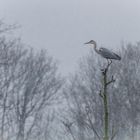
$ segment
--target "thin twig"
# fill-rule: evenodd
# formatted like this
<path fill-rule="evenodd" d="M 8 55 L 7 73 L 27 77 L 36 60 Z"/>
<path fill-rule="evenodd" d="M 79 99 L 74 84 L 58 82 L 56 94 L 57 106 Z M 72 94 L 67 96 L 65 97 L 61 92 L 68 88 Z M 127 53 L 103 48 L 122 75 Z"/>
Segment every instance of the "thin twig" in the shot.
<path fill-rule="evenodd" d="M 113 76 L 112 75 L 112 79 L 108 82 L 107 81 L 106 86 L 114 82 L 115 82 L 115 80 Z"/>

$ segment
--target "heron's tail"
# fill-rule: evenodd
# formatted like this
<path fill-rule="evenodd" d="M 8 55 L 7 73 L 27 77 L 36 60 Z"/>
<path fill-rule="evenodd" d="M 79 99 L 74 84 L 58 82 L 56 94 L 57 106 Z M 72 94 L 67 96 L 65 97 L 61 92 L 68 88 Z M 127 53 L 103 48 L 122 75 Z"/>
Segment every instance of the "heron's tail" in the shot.
<path fill-rule="evenodd" d="M 120 56 L 116 54 L 116 56 L 117 60 L 121 60 L 121 57 Z"/>

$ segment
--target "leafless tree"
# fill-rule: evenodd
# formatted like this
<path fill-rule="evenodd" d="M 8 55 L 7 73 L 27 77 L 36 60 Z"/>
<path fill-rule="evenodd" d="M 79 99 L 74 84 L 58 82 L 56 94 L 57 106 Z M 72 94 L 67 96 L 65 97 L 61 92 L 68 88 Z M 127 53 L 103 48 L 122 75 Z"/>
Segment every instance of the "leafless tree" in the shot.
<path fill-rule="evenodd" d="M 40 115 L 43 111 L 47 112 L 47 108 L 54 103 L 56 103 L 58 97 L 57 95 L 58 91 L 61 87 L 62 83 L 62 79 L 57 72 L 57 64 L 52 57 L 48 55 L 46 51 L 43 50 L 37 53 L 32 50 L 34 49 L 25 49 L 22 43 L 18 40 L 8 41 L 7 42 L 5 38 L 1 38 L 0 43 L 0 64 L 1 62 L 0 69 L 0 100 L 1 110 L 2 112 L 0 116 L 1 118 L 1 138 L 6 137 L 11 139 L 15 137 L 18 140 L 26 140 L 30 138 L 33 133 L 35 127 L 38 123 L 37 121 Z"/>
<path fill-rule="evenodd" d="M 36 119 L 41 112 L 40 111 L 48 106 L 52 103 L 56 97 L 56 94 L 58 90 L 61 86 L 61 82 L 60 78 L 56 75 L 56 71 L 57 69 L 56 65 L 51 57 L 46 56 L 46 55 L 43 50 L 38 54 L 34 54 L 32 50 L 31 50 L 23 60 L 21 60 L 17 74 L 18 79 L 15 81 L 16 87 L 14 91 L 14 97 L 13 95 L 14 103 L 14 108 L 16 113 L 16 117 L 18 124 L 18 134 L 17 139 L 28 139 L 29 135 L 29 132 L 32 132 L 33 127 L 36 123 Z M 25 73 L 20 77 L 21 72 Z"/>
<path fill-rule="evenodd" d="M 140 80 L 139 76 L 140 66 L 140 48 L 139 43 L 135 45 L 130 44 L 124 47 L 120 51 L 120 55 L 122 56 L 122 60 L 119 63 L 114 61 L 110 68 L 110 73 L 109 78 L 111 79 L 113 74 L 116 81 L 115 83 L 111 85 L 108 89 L 109 95 L 109 108 L 110 115 L 109 113 L 110 125 L 109 123 L 110 131 L 110 135 L 112 140 L 116 138 L 121 138 L 125 135 L 132 134 L 133 140 L 136 132 L 139 127 L 139 122 L 140 122 L 139 118 L 140 112 L 139 108 L 140 104 L 139 96 Z M 92 139 L 92 138 L 100 140 L 103 134 L 102 125 L 103 127 L 103 122 L 102 118 L 103 114 L 102 103 L 99 95 L 101 87 L 101 81 L 100 68 L 104 67 L 105 63 L 95 58 L 95 53 L 94 55 L 92 51 L 86 58 L 82 59 L 79 66 L 79 70 L 76 75 L 72 77 L 64 91 L 65 94 L 68 101 L 69 110 L 68 114 L 72 113 L 73 115 L 72 117 L 74 122 L 80 122 L 82 125 L 84 132 L 83 132 L 85 139 Z M 127 115 L 127 120 L 126 118 Z"/>
<path fill-rule="evenodd" d="M 114 65 L 112 71 L 114 71 L 116 74 L 117 80 L 117 84 L 113 86 L 114 92 L 112 99 L 112 110 L 116 110 L 116 111 L 112 117 L 113 120 L 111 121 L 115 120 L 115 122 L 118 122 L 114 125 L 121 128 L 121 132 L 126 132 L 126 134 L 130 135 L 129 138 L 131 135 L 131 139 L 136 139 L 134 138 L 135 136 L 140 122 L 139 118 L 140 112 L 140 107 L 139 109 L 140 103 L 139 99 L 140 97 L 139 93 L 140 87 L 140 80 L 139 76 L 140 66 L 140 47 L 139 43 L 135 45 L 129 44 L 128 43 L 127 47 L 123 47 L 122 50 L 122 58 L 123 56 L 122 62 L 117 66 L 118 65 Z M 127 115 L 127 120 L 126 118 Z M 115 114 L 116 112 L 116 116 Z"/>
<path fill-rule="evenodd" d="M 16 56 L 14 53 L 14 51 L 18 52 L 17 48 L 18 44 L 18 40 L 16 43 L 15 40 L 11 41 L 6 41 L 5 37 L 1 37 L 3 38 L 0 38 L 0 98 L 0 104 L 1 116 L 0 114 L 1 120 L 1 139 L 3 139 L 4 131 L 7 130 L 8 123 L 7 116 L 8 112 L 12 109 L 11 100 L 11 94 L 13 93 L 13 89 L 11 87 L 13 86 L 13 82 L 15 78 L 14 74 L 15 72 L 15 65 L 18 59 L 20 59 L 25 52 L 25 51 L 22 52 L 17 54 Z"/>
<path fill-rule="evenodd" d="M 63 81 L 60 75 L 57 71 L 57 62 L 44 50 L 37 52 L 30 48 L 27 49 L 28 46 L 25 47 L 25 45 L 21 43 L 20 39 L 10 39 L 6 33 L 20 26 L 14 25 L 7 25 L 0 19 L 0 113 L 0 134 L 1 140 L 15 139 L 19 140 L 38 139 L 43 137 L 44 134 L 44 140 L 49 135 L 48 133 L 49 127 L 53 121 L 54 113 L 50 113 L 54 109 L 50 108 L 56 103 L 58 103 L 59 95 L 59 89 L 61 88 Z M 40 135 L 38 134 L 40 130 Z"/>

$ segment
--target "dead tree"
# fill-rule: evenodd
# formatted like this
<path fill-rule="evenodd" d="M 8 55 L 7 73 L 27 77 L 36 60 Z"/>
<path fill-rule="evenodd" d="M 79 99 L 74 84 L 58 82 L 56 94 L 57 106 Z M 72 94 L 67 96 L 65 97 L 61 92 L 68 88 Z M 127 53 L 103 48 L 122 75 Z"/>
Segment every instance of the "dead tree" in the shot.
<path fill-rule="evenodd" d="M 113 75 L 110 81 L 108 81 L 107 74 L 108 74 L 109 66 L 111 65 L 112 61 L 109 63 L 108 61 L 108 64 L 105 69 L 101 70 L 103 78 L 102 86 L 103 86 L 102 90 L 100 91 L 100 95 L 103 101 L 104 115 L 104 119 L 103 117 L 104 123 L 104 135 L 103 139 L 105 140 L 109 140 L 110 136 L 109 135 L 109 113 L 108 98 L 108 94 L 107 89 L 110 84 L 116 81 L 114 80 Z"/>

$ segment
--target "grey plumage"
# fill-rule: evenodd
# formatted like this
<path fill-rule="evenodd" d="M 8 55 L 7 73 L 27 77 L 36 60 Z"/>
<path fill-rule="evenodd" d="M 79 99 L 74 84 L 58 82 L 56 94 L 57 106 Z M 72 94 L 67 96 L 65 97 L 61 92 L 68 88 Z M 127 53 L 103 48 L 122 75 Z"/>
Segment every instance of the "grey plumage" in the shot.
<path fill-rule="evenodd" d="M 122 60 L 121 59 L 121 57 L 113 52 L 112 52 L 109 50 L 105 48 L 100 48 L 99 51 L 100 55 L 105 58 L 108 59 Z"/>
<path fill-rule="evenodd" d="M 115 53 L 105 48 L 99 48 L 101 49 L 97 50 L 96 42 L 93 40 L 90 41 L 84 44 L 92 44 L 94 47 L 95 52 L 96 52 L 102 56 L 103 57 L 107 59 L 121 60 L 121 57 Z"/>

